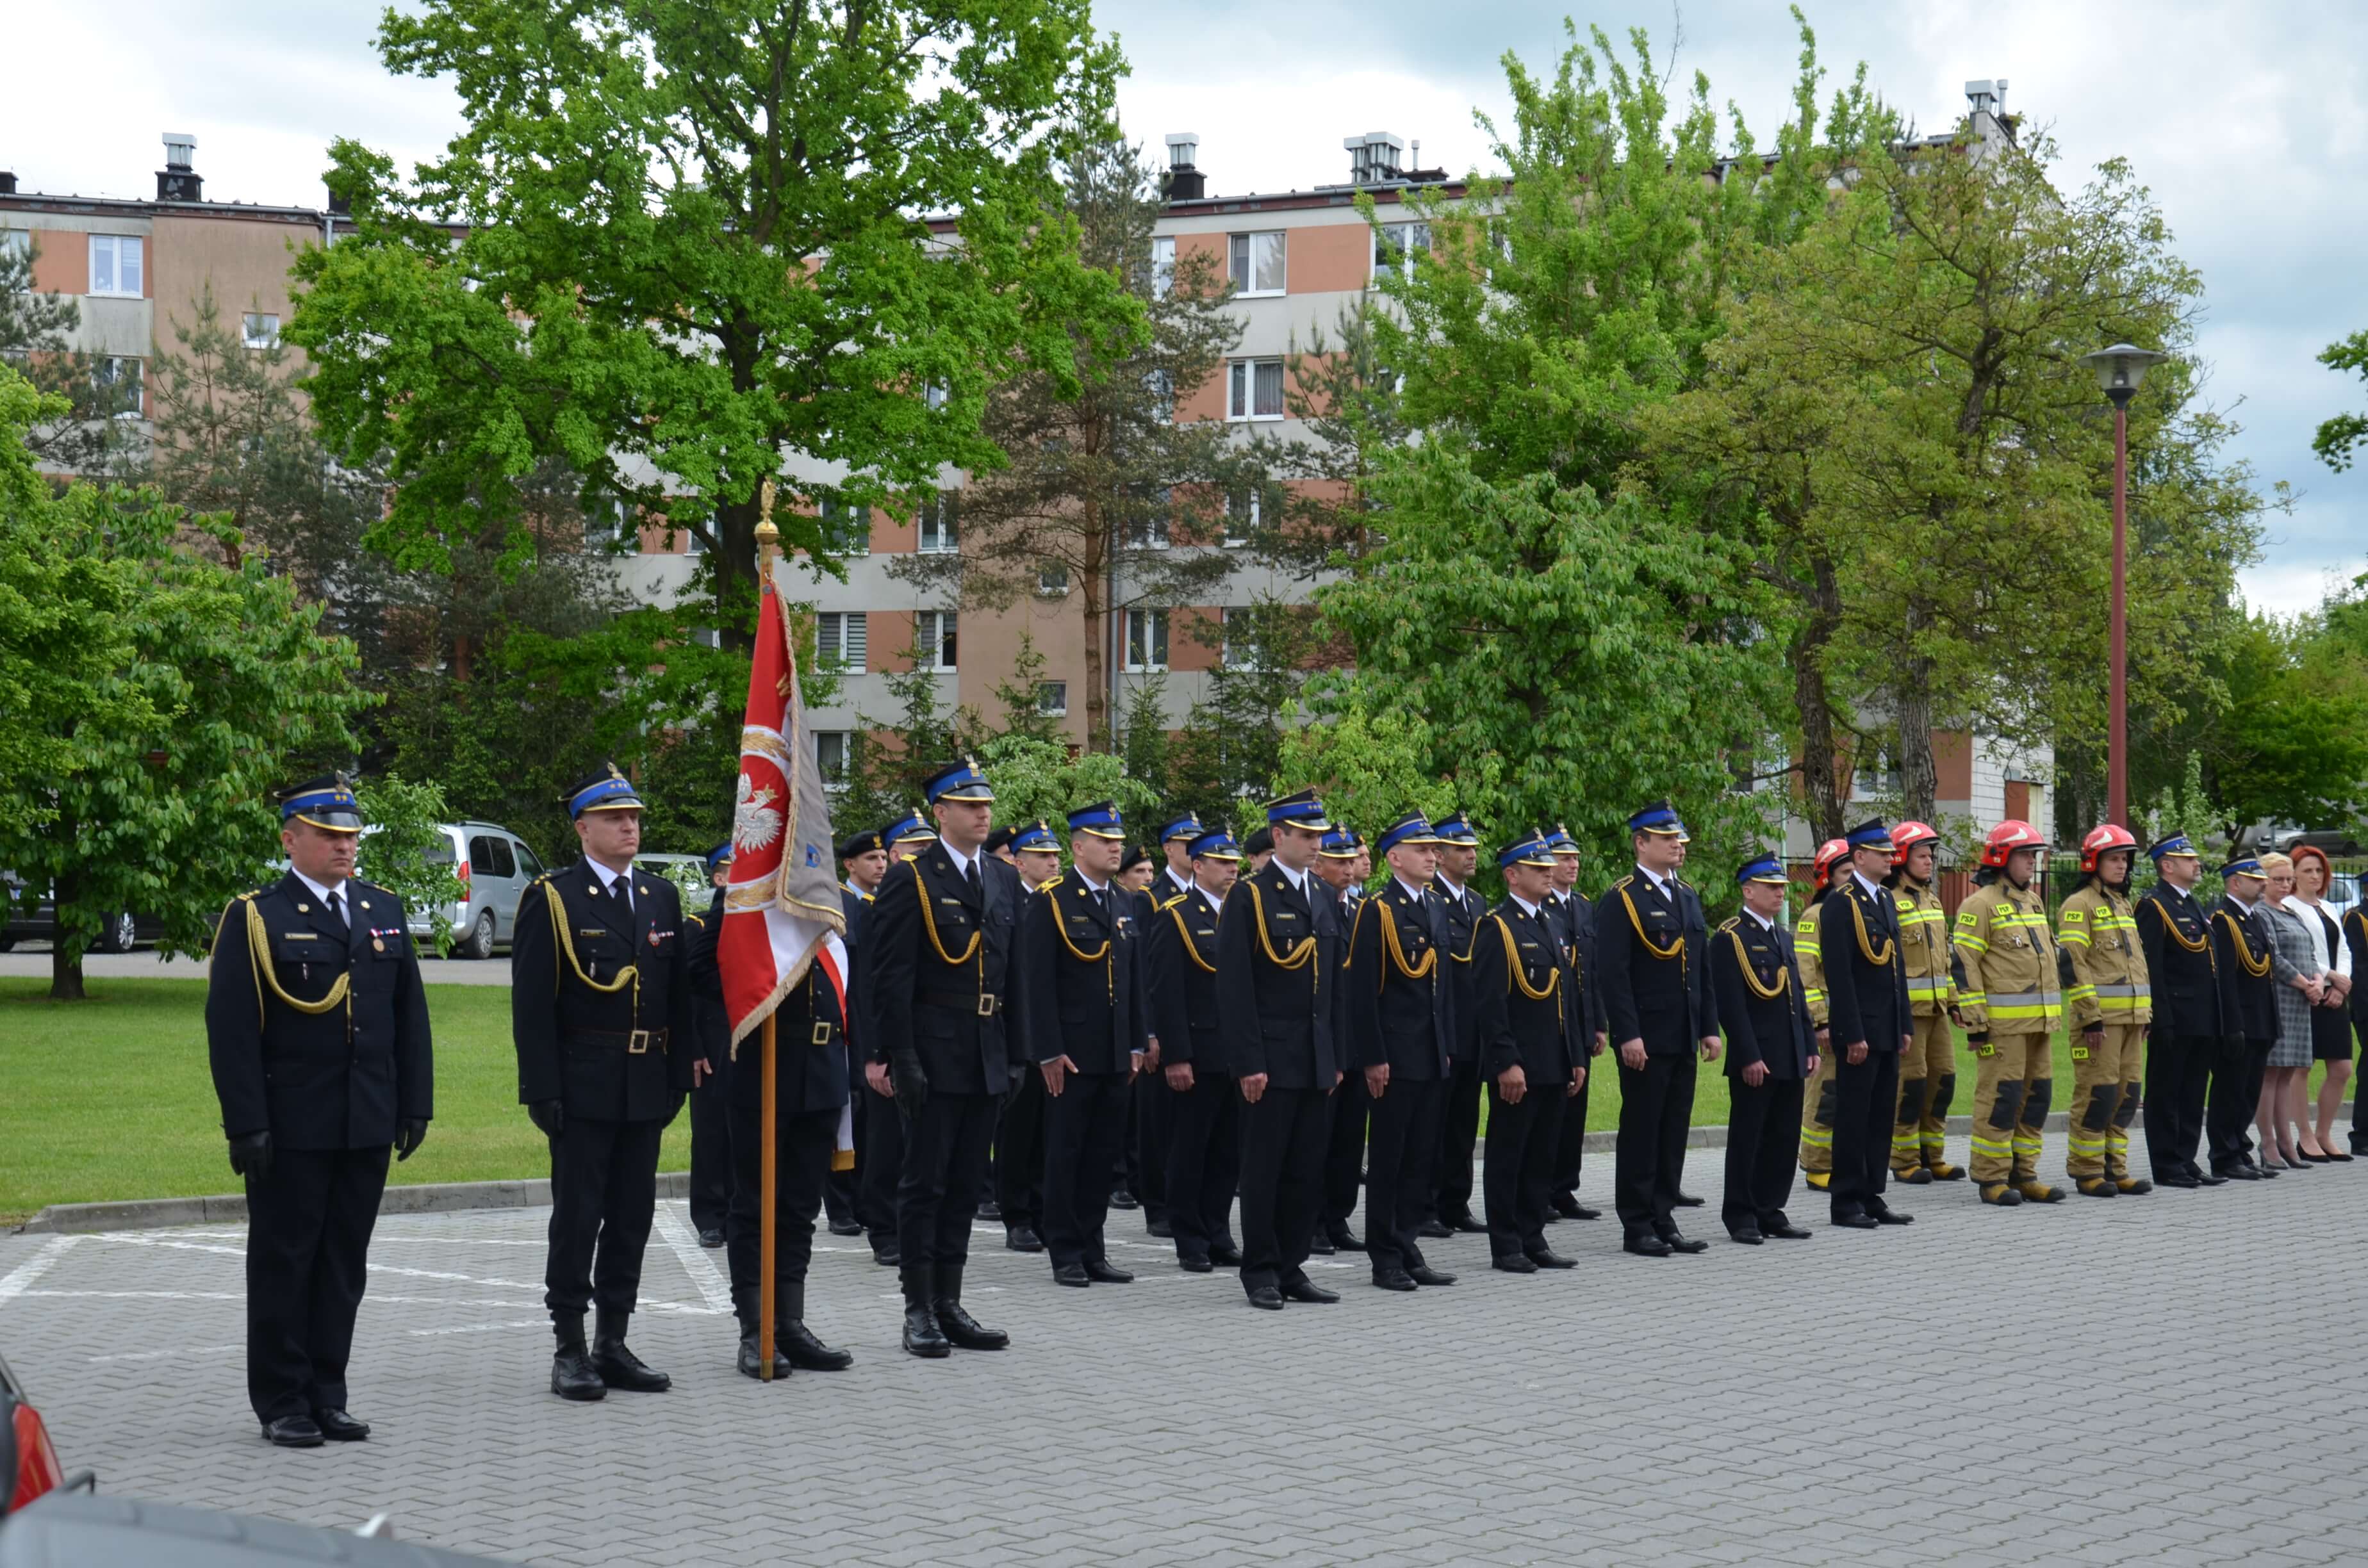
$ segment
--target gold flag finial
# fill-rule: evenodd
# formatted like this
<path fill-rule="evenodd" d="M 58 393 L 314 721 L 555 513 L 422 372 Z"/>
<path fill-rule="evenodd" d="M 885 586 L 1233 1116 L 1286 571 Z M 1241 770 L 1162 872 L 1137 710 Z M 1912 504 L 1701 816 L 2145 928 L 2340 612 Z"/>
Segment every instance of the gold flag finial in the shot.
<path fill-rule="evenodd" d="M 776 482 L 768 476 L 762 483 L 759 495 L 760 517 L 754 532 L 757 553 L 757 574 L 761 585 L 769 585 L 772 563 L 779 551 L 779 529 L 771 519 L 776 499 Z"/>

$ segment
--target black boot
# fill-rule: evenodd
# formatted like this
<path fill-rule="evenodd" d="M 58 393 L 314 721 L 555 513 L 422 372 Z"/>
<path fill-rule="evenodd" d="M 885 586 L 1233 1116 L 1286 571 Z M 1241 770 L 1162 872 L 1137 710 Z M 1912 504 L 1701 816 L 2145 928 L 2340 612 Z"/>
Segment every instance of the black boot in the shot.
<path fill-rule="evenodd" d="M 551 1377 L 552 1392 L 563 1399 L 580 1402 L 598 1401 L 605 1396 L 606 1388 L 586 1349 L 581 1312 L 554 1318 L 554 1331 L 557 1343 Z"/>
<path fill-rule="evenodd" d="M 735 1314 L 741 1331 L 736 1360 L 737 1369 L 742 1375 L 761 1381 L 763 1364 L 760 1354 L 758 1327 L 760 1323 L 759 1301 L 757 1292 L 735 1290 L 734 1293 Z M 773 1358 L 772 1376 L 776 1380 L 790 1377 L 792 1368 L 777 1343 Z"/>
<path fill-rule="evenodd" d="M 930 1267 L 924 1264 L 906 1264 L 902 1270 L 905 1308 L 902 1345 L 909 1354 L 927 1358 L 939 1358 L 950 1356 L 952 1345 L 942 1331 L 931 1305 L 933 1278 Z"/>
<path fill-rule="evenodd" d="M 973 1350 L 999 1350 L 1008 1346 L 1010 1336 L 1004 1331 L 987 1328 L 976 1322 L 961 1304 L 960 1298 L 964 1269 L 962 1266 L 951 1266 L 938 1269 L 932 1309 L 946 1340 L 956 1346 Z"/>
<path fill-rule="evenodd" d="M 624 1343 L 630 1314 L 604 1310 L 597 1311 L 591 1361 L 604 1386 L 635 1392 L 664 1392 L 671 1387 L 670 1377 L 645 1365 Z"/>
<path fill-rule="evenodd" d="M 849 1368 L 853 1358 L 849 1351 L 826 1346 L 807 1329 L 803 1321 L 805 1294 L 803 1281 L 780 1283 L 776 1304 L 776 1339 L 794 1367 L 810 1370 L 833 1371 Z"/>

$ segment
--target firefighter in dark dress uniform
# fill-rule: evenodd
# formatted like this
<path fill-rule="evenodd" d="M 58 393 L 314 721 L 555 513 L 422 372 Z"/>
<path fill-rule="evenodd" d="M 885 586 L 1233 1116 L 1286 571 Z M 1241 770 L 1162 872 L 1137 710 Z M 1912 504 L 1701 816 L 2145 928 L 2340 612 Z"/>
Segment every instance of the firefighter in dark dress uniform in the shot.
<path fill-rule="evenodd" d="M 2277 986 L 2294 986 L 2317 1003 L 2320 989 L 2315 981 L 2301 974 L 2273 943 L 2259 904 L 2268 884 L 2259 858 L 2247 854 L 2222 865 L 2223 894 L 2210 919 L 2221 1006 L 2222 1048 L 2214 1062 L 2205 1124 L 2214 1172 L 2239 1181 L 2271 1178 L 2277 1171 L 2254 1160 L 2246 1128 L 2256 1113 L 2270 1051 L 2279 1037 Z"/>
<path fill-rule="evenodd" d="M 855 1041 L 860 1021 L 852 1015 L 856 989 L 853 968 L 863 912 L 871 903 L 888 865 L 884 844 L 876 830 L 869 830 L 844 838 L 835 850 L 843 870 L 840 893 L 846 929 L 843 939 L 849 960 L 847 993 L 849 1014 L 846 1051 L 851 1106 L 849 1117 L 856 1161 L 851 1168 L 840 1169 L 836 1162 L 825 1182 L 825 1203 L 831 1235 L 851 1237 L 867 1234 L 860 1187 L 867 1145 L 864 1100 L 872 1097 L 861 1090 L 861 1062 Z"/>
<path fill-rule="evenodd" d="M 1477 835 L 1460 812 L 1435 823 L 1440 861 L 1432 884 L 1445 915 L 1447 964 L 1455 1021 L 1450 1072 L 1434 1112 L 1439 1124 L 1438 1172 L 1424 1211 L 1424 1235 L 1434 1237 L 1458 1233 L 1485 1233 L 1488 1226 L 1473 1212 L 1474 1161 L 1483 1085 L 1474 1028 L 1472 958 L 1478 925 L 1487 913 L 1485 902 L 1471 885 L 1478 857 Z"/>
<path fill-rule="evenodd" d="M 1436 835 L 1425 815 L 1413 812 L 1394 822 L 1375 841 L 1392 873 L 1384 886 L 1360 903 L 1351 928 L 1342 989 L 1352 1051 L 1371 1100 L 1366 1240 L 1372 1281 L 1378 1288 L 1396 1291 L 1454 1284 L 1454 1275 L 1430 1267 L 1419 1246 L 1418 1230 L 1426 1199 L 1436 1185 L 1438 1096 L 1449 1072 L 1455 1023 L 1443 905 L 1429 889 L 1436 866 Z"/>
<path fill-rule="evenodd" d="M 553 1393 L 573 1401 L 599 1400 L 609 1388 L 661 1392 L 671 1379 L 643 1364 L 624 1343 L 655 1210 L 656 1168 L 662 1134 L 709 1068 L 692 1024 L 688 923 L 668 879 L 634 871 L 643 801 L 611 764 L 577 783 L 564 798 L 585 852 L 579 860 L 531 883 L 520 902 L 513 933 L 512 1012 L 521 1103 L 551 1143 L 552 1201 L 545 1295 L 557 1342 L 551 1380 Z M 596 1331 L 587 1352 L 583 1319 L 587 1306 L 596 1308 Z"/>
<path fill-rule="evenodd" d="M 1880 880 L 1889 871 L 1895 848 L 1885 824 L 1877 819 L 1847 832 L 1853 869 L 1822 907 L 1819 932 L 1821 964 L 1827 994 L 1828 1048 L 1835 1053 L 1836 1116 L 1828 1218 L 1838 1227 L 1867 1230 L 1912 1222 L 1909 1217 L 1890 1209 L 1884 1196 L 1889 1174 L 1889 1138 L 1896 1108 L 1898 1054 L 1912 1046 L 1914 1026 L 1896 902 Z"/>
<path fill-rule="evenodd" d="M 1588 1058 L 1574 1015 L 1563 946 L 1546 910 L 1554 862 L 1544 835 L 1533 832 L 1502 849 L 1497 856 L 1508 895 L 1480 920 L 1472 954 L 1473 1033 L 1487 1081 L 1489 1131 L 1483 1179 L 1493 1267 L 1518 1275 L 1571 1267 L 1576 1261 L 1553 1251 L 1545 1238 L 1562 1123 L 1587 1076 Z"/>
<path fill-rule="evenodd" d="M 1031 1070 L 1019 1074 L 998 1113 L 995 1173 L 997 1216 L 1006 1228 L 1006 1248 L 1019 1253 L 1044 1252 L 1045 1090 L 1042 1074 Z M 1008 843 L 1023 888 L 1032 896 L 1059 877 L 1059 842 L 1046 822 L 1039 821 L 1014 826 Z"/>
<path fill-rule="evenodd" d="M 866 918 L 861 1017 L 871 1033 L 865 1072 L 874 1089 L 894 1093 L 904 1119 L 904 1161 L 897 1199 L 905 1314 L 903 1346 L 917 1358 L 942 1358 L 954 1347 L 997 1351 L 1009 1343 L 1008 1334 L 978 1324 L 961 1301 L 972 1221 L 981 1195 L 997 1108 L 1020 1067 L 1025 1018 L 1014 1016 L 1012 981 L 1024 892 L 1015 869 L 983 852 L 991 825 L 993 790 L 974 762 L 941 767 L 924 787 L 938 829 L 937 842 L 892 869 Z"/>
<path fill-rule="evenodd" d="M 1576 888 L 1582 851 L 1565 828 L 1558 824 L 1544 838 L 1555 869 L 1544 906 L 1544 915 L 1564 947 L 1565 1003 L 1582 1054 L 1591 1058 L 1604 1051 L 1606 1025 L 1597 987 L 1588 979 L 1594 970 L 1595 909 L 1589 899 Z M 1557 1217 L 1591 1221 L 1600 1217 L 1600 1210 L 1579 1201 L 1577 1194 L 1588 1128 L 1590 1074 L 1562 1115 L 1558 1146 L 1553 1166 L 1552 1210 Z"/>
<path fill-rule="evenodd" d="M 1172 1100 L 1167 1178 L 1169 1216 L 1179 1267 L 1205 1274 L 1216 1267 L 1239 1267 L 1243 1256 L 1231 1233 L 1230 1214 L 1238 1178 L 1238 1100 L 1217 997 L 1218 927 L 1228 895 L 1237 877 L 1241 855 L 1229 835 L 1220 831 L 1201 835 L 1188 846 L 1194 884 L 1190 892 L 1167 901 L 1154 918 L 1146 948 L 1151 1023 L 1162 1045 L 1162 1083 Z"/>
<path fill-rule="evenodd" d="M 1792 1224 L 1787 1213 L 1804 1082 L 1816 1070 L 1817 1057 L 1803 979 L 1783 918 L 1788 878 L 1781 859 L 1765 855 L 1753 858 L 1736 870 L 1744 911 L 1723 924 L 1711 942 L 1710 963 L 1724 1037 L 1731 1109 L 1721 1218 L 1733 1240 L 1760 1245 L 1767 1238 L 1806 1239 L 1811 1233 Z"/>
<path fill-rule="evenodd" d="M 1371 1101 L 1362 1074 L 1357 1071 L 1340 993 L 1335 992 L 1331 1006 L 1338 1065 L 1347 1076 L 1330 1102 L 1331 1119 L 1322 1183 L 1323 1198 L 1312 1252 L 1321 1256 L 1363 1251 L 1366 1244 L 1349 1227 L 1361 1191 Z M 1366 890 L 1355 868 L 1366 853 L 1360 835 L 1338 824 L 1322 839 L 1313 870 L 1345 944 Z"/>
<path fill-rule="evenodd" d="M 2153 1179 L 2157 1187 L 2192 1189 L 2223 1184 L 2227 1178 L 2203 1169 L 2195 1159 L 2203 1134 L 2207 1086 L 2220 1036 L 2220 1003 L 2208 915 L 2192 892 L 2202 873 L 2201 858 L 2185 835 L 2171 835 L 2146 850 L 2157 871 L 2157 881 L 2136 900 L 2133 915 L 2147 970 L 2150 1005 L 2143 1101 L 2146 1138 Z"/>
<path fill-rule="evenodd" d="M 865 1153 L 859 1164 L 859 1199 L 875 1263 L 886 1267 L 901 1266 L 897 1207 L 905 1149 L 905 1122 L 884 1076 L 875 1081 L 866 1074 L 867 1091 L 858 1096 Z M 886 881 L 885 872 L 936 843 L 935 834 L 919 813 L 911 813 L 877 830 L 884 853 L 883 875 L 874 886 L 872 903 Z M 860 960 L 852 960 L 859 974 L 851 980 L 849 1005 L 857 1016 L 851 1021 L 859 1066 L 871 1061 L 864 1040 L 868 1032 L 863 999 L 869 990 L 860 983 Z"/>
<path fill-rule="evenodd" d="M 1114 880 L 1125 849 L 1122 816 L 1114 803 L 1104 801 L 1069 812 L 1071 871 L 1026 900 L 1020 938 L 1028 1051 L 1044 1083 L 1044 1239 L 1056 1284 L 1083 1288 L 1098 1283 L 1130 1284 L 1133 1276 L 1109 1262 L 1105 1233 L 1113 1168 L 1121 1157 L 1128 1124 L 1128 1093 L 1147 1051 L 1142 968 L 1143 933 L 1135 894 Z"/>
<path fill-rule="evenodd" d="M 367 1438 L 370 1427 L 347 1413 L 347 1368 L 390 1150 L 404 1159 L 422 1143 L 433 1111 L 430 1024 L 404 908 L 392 892 L 352 878 L 363 819 L 344 775 L 332 773 L 279 792 L 283 846 L 292 869 L 275 884 L 231 902 L 217 926 L 205 1011 L 210 1059 L 233 1171 L 244 1176 L 250 1215 L 246 1252 L 248 1393 L 264 1438 L 285 1448 Z"/>
<path fill-rule="evenodd" d="M 1619 1056 L 1622 1093 L 1615 1165 L 1615 1193 L 1626 1252 L 1650 1256 L 1702 1252 L 1708 1244 L 1683 1236 L 1673 1220 L 1694 1092 L 1697 1059 L 1715 1062 L 1720 1051 L 1715 1003 L 1709 987 L 1704 943 L 1696 934 L 1691 892 L 1675 881 L 1682 824 L 1666 801 L 1639 811 L 1629 819 L 1636 869 L 1608 890 L 1595 908 L 1597 971 L 1609 1032 Z"/>
<path fill-rule="evenodd" d="M 1241 1097 L 1242 1284 L 1252 1307 L 1281 1311 L 1286 1301 L 1336 1303 L 1338 1294 L 1313 1284 L 1304 1268 L 1321 1202 L 1323 1165 L 1329 1132 L 1331 1096 L 1342 1079 L 1333 1040 L 1333 1011 L 1344 932 L 1334 898 L 1311 871 L 1315 850 L 1330 826 L 1320 800 L 1306 790 L 1267 805 L 1273 856 L 1263 869 L 1235 883 L 1218 927 L 1217 998 L 1230 1063 Z"/>
<path fill-rule="evenodd" d="M 689 1100 L 692 1138 L 688 1199 L 691 1222 L 702 1247 L 715 1249 L 723 1246 L 734 1179 L 729 1104 L 729 1027 L 719 983 L 694 987 L 693 1017 L 701 1054 L 715 1069 Z M 685 910 L 694 943 L 704 943 L 711 951 L 720 931 L 723 894 L 733 857 L 729 843 L 714 847 L 704 859 L 713 894 L 704 911 Z"/>

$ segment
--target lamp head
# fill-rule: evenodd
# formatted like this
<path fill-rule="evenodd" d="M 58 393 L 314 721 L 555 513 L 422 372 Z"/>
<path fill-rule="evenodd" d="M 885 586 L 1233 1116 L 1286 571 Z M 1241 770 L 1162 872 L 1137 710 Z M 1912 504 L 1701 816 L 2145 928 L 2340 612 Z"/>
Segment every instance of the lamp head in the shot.
<path fill-rule="evenodd" d="M 2124 408 L 2138 389 L 2149 366 L 2169 356 L 2121 342 L 2082 357 L 2080 362 L 2090 367 L 2096 374 L 2101 390 L 2117 408 Z"/>

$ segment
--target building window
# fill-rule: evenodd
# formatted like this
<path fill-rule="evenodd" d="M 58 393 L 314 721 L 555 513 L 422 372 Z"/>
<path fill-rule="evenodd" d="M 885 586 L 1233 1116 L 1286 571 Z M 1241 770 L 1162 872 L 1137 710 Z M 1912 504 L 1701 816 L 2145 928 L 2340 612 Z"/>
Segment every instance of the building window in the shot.
<path fill-rule="evenodd" d="M 1168 659 L 1168 636 L 1167 613 L 1164 610 L 1130 610 L 1125 612 L 1126 652 L 1125 669 L 1131 673 L 1150 673 L 1167 669 Z"/>
<path fill-rule="evenodd" d="M 1237 294 L 1247 296 L 1282 294 L 1285 290 L 1285 233 L 1277 231 L 1230 235 L 1230 278 Z"/>
<path fill-rule="evenodd" d="M 932 411 L 944 408 L 950 401 L 950 388 L 944 383 L 931 382 L 925 384 L 924 391 L 925 406 Z"/>
<path fill-rule="evenodd" d="M 863 612 L 825 612 L 816 615 L 817 662 L 854 673 L 860 673 L 866 669 L 868 651 L 868 616 Z"/>
<path fill-rule="evenodd" d="M 1045 597 L 1058 597 L 1066 596 L 1070 588 L 1069 570 L 1065 562 L 1046 562 L 1040 566 L 1037 588 L 1038 596 Z"/>
<path fill-rule="evenodd" d="M 1228 418 L 1235 421 L 1281 419 L 1284 415 L 1283 360 L 1279 358 L 1240 359 L 1230 362 L 1228 387 Z"/>
<path fill-rule="evenodd" d="M 1173 288 L 1176 251 L 1176 243 L 1174 237 L 1159 236 L 1152 240 L 1150 285 L 1153 297 L 1165 299 Z"/>
<path fill-rule="evenodd" d="M 957 617 L 954 611 L 928 610 L 916 613 L 915 641 L 918 669 L 951 672 L 957 668 Z"/>
<path fill-rule="evenodd" d="M 1262 511 L 1260 486 L 1246 485 L 1230 491 L 1227 497 L 1227 519 L 1224 544 L 1229 547 L 1243 547 L 1259 525 Z"/>
<path fill-rule="evenodd" d="M 1169 512 L 1172 502 L 1172 488 L 1162 487 L 1148 498 L 1141 510 L 1129 518 L 1126 527 L 1126 541 L 1129 548 L 1140 550 L 1166 550 L 1169 545 Z"/>
<path fill-rule="evenodd" d="M 952 553 L 958 551 L 957 492 L 939 491 L 922 498 L 918 517 L 918 551 L 924 553 Z"/>
<path fill-rule="evenodd" d="M 824 497 L 817 506 L 824 547 L 835 555 L 867 555 L 870 551 L 871 523 L 869 508 L 835 497 Z"/>
<path fill-rule="evenodd" d="M 31 235 L 28 230 L 0 227 L 0 258 L 29 257 L 31 250 Z"/>
<path fill-rule="evenodd" d="M 1401 222 L 1383 225 L 1373 233 L 1372 275 L 1377 281 L 1387 271 L 1395 270 L 1406 277 L 1412 277 L 1416 254 L 1428 251 L 1430 244 L 1429 228 L 1427 222 Z"/>
<path fill-rule="evenodd" d="M 115 418 L 138 419 L 143 415 L 143 391 L 142 362 L 135 358 L 103 357 L 93 361 L 93 381 L 102 405 L 118 404 Z"/>
<path fill-rule="evenodd" d="M 1037 710 L 1041 715 L 1052 717 L 1064 717 L 1067 714 L 1066 680 L 1044 680 L 1038 683 L 1037 699 Z"/>
<path fill-rule="evenodd" d="M 279 317 L 277 313 L 258 312 L 245 312 L 243 318 L 243 346 L 249 349 L 271 349 L 279 342 Z"/>
<path fill-rule="evenodd" d="M 89 235 L 89 292 L 93 295 L 140 297 L 143 294 L 143 242 L 141 237 L 107 234 Z"/>
<path fill-rule="evenodd" d="M 848 732 L 829 731 L 815 731 L 814 734 L 818 769 L 826 785 L 844 784 L 849 759 L 849 735 Z"/>

